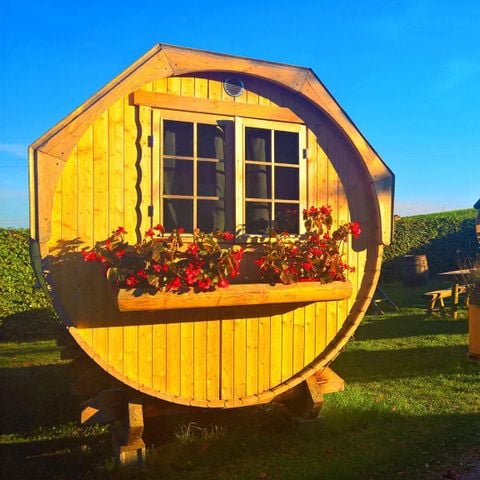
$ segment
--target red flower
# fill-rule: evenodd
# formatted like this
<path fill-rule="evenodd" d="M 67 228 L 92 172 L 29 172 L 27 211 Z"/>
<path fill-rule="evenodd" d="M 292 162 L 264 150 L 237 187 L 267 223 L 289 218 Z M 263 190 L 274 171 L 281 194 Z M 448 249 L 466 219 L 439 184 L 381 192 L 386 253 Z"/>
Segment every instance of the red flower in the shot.
<path fill-rule="evenodd" d="M 147 274 L 144 269 L 141 270 L 137 272 L 137 277 L 139 277 L 147 279 Z"/>
<path fill-rule="evenodd" d="M 207 278 L 203 280 L 198 280 L 197 285 L 199 289 L 203 291 L 207 291 L 211 288 L 212 282 L 210 278 Z"/>
<path fill-rule="evenodd" d="M 164 232 L 164 228 L 163 225 L 159 224 L 158 224 L 152 228 L 154 228 L 154 230 L 156 230 L 162 233 Z"/>
<path fill-rule="evenodd" d="M 226 231 L 225 231 L 222 236 L 224 240 L 229 241 L 234 239 L 235 235 L 230 232 Z"/>
<path fill-rule="evenodd" d="M 98 257 L 95 251 L 91 251 L 89 252 L 84 250 L 84 251 L 81 252 L 84 261 L 89 262 L 95 261 L 99 258 Z"/>
<path fill-rule="evenodd" d="M 125 283 L 127 287 L 128 288 L 133 288 L 137 286 L 139 282 L 137 278 L 133 275 L 131 275 L 126 278 Z"/>
<path fill-rule="evenodd" d="M 327 232 L 323 235 L 323 239 L 328 240 L 332 239 L 331 238 L 330 234 Z"/>
<path fill-rule="evenodd" d="M 262 257 L 260 258 L 256 260 L 255 259 L 255 263 L 258 267 L 262 268 L 265 263 L 265 258 Z"/>
<path fill-rule="evenodd" d="M 167 290 L 173 289 L 177 289 L 181 287 L 181 281 L 180 277 L 176 276 L 172 281 L 167 284 Z"/>
<path fill-rule="evenodd" d="M 127 233 L 124 227 L 123 226 L 119 226 L 115 232 L 113 233 L 118 234 L 125 234 Z"/>
<path fill-rule="evenodd" d="M 193 255 L 196 255 L 199 251 L 199 246 L 194 243 L 192 243 L 188 246 L 187 251 L 187 252 Z"/>
<path fill-rule="evenodd" d="M 302 264 L 302 267 L 305 269 L 303 270 L 311 271 L 313 269 L 313 265 L 312 263 L 307 261 Z"/>
<path fill-rule="evenodd" d="M 233 269 L 229 274 L 230 278 L 234 278 L 238 276 L 239 274 L 239 270 L 237 269 Z"/>
<path fill-rule="evenodd" d="M 155 235 L 155 233 L 151 227 L 150 229 L 145 232 L 145 236 L 148 237 L 149 237 L 153 238 Z"/>
<path fill-rule="evenodd" d="M 104 256 L 99 255 L 97 258 L 97 260 L 104 264 L 107 263 L 107 258 Z"/>
<path fill-rule="evenodd" d="M 359 223 L 358 221 L 350 224 L 349 229 L 350 227 L 350 233 L 356 238 L 360 235 L 361 231 L 361 228 Z"/>
<path fill-rule="evenodd" d="M 178 234 L 182 234 L 184 233 L 184 229 L 183 227 L 179 227 L 177 230 Z"/>
<path fill-rule="evenodd" d="M 221 278 L 218 283 L 218 287 L 223 288 L 227 288 L 229 286 L 229 282 L 228 279 L 224 278 Z"/>
<path fill-rule="evenodd" d="M 155 263 L 157 264 L 152 264 L 152 266 L 151 266 L 154 271 L 158 273 L 159 272 L 162 270 L 162 265 Z"/>
<path fill-rule="evenodd" d="M 111 250 L 111 246 L 112 246 L 110 238 L 109 240 L 108 238 L 105 242 L 105 247 L 107 250 Z"/>
<path fill-rule="evenodd" d="M 332 212 L 332 208 L 329 204 L 328 206 L 322 206 L 320 209 L 321 213 L 326 215 L 330 215 Z"/>
<path fill-rule="evenodd" d="M 119 250 L 115 252 L 115 254 L 117 257 L 121 259 L 125 254 L 126 252 L 126 250 L 122 249 L 124 250 Z"/>

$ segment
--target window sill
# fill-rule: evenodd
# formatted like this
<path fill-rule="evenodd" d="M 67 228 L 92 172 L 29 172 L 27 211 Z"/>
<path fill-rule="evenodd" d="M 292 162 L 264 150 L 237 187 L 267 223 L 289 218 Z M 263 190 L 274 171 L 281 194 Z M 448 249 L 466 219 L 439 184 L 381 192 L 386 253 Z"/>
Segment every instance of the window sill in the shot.
<path fill-rule="evenodd" d="M 139 295 L 133 290 L 119 289 L 117 297 L 118 308 L 121 312 L 134 311 L 140 311 L 226 307 L 234 306 L 293 303 L 308 303 L 322 301 L 333 301 L 349 299 L 352 294 L 352 285 L 349 281 L 343 282 L 336 282 L 321 284 L 317 282 L 301 282 L 288 285 L 280 284 L 273 285 L 261 283 L 231 285 L 227 288 L 219 288 L 214 291 L 196 293 L 192 291 L 179 294 L 167 292 L 158 292 L 154 294 L 143 293 Z"/>

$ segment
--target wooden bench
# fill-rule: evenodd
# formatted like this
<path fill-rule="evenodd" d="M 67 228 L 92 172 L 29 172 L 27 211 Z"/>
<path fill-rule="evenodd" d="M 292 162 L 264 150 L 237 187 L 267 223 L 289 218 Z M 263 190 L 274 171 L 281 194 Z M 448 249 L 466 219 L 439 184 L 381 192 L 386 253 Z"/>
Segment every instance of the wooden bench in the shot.
<path fill-rule="evenodd" d="M 439 303 L 442 314 L 446 313 L 445 312 L 445 308 L 444 299 L 452 296 L 452 289 L 445 289 L 430 291 L 423 294 L 427 299 L 427 314 L 430 315 L 433 311 L 437 302 Z M 466 285 L 458 285 L 458 295 L 466 293 L 467 289 Z"/>

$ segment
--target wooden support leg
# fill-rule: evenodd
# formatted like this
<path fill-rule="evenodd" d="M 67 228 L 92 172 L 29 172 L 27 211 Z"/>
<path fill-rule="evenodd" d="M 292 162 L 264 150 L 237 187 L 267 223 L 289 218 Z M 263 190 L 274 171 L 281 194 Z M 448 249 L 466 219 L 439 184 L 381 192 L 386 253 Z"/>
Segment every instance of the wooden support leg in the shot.
<path fill-rule="evenodd" d="M 123 465 L 130 464 L 135 464 L 140 465 L 144 463 L 146 453 L 145 444 L 142 438 L 144 428 L 143 415 L 143 408 L 142 404 L 128 403 L 126 415 L 123 419 L 115 421 L 112 428 L 112 440 L 115 459 Z"/>
<path fill-rule="evenodd" d="M 288 392 L 280 396 L 277 400 L 284 412 L 300 421 L 311 420 L 317 418 L 324 403 L 324 394 L 340 391 L 344 389 L 344 381 L 329 368 L 325 368 L 324 370 L 312 376 Z"/>
<path fill-rule="evenodd" d="M 459 291 L 459 285 L 458 283 L 454 283 L 452 287 L 452 291 L 451 310 L 451 316 L 453 320 L 457 319 L 458 314 L 457 309 L 458 311 Z"/>

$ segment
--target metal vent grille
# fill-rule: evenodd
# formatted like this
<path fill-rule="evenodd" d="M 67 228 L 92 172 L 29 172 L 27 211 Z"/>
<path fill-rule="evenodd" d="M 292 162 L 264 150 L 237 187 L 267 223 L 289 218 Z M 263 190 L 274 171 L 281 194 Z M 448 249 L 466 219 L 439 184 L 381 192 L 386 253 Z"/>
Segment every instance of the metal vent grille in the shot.
<path fill-rule="evenodd" d="M 236 97 L 241 96 L 244 92 L 245 90 L 243 81 L 237 78 L 227 78 L 224 82 L 224 89 L 226 93 L 230 96 Z"/>

